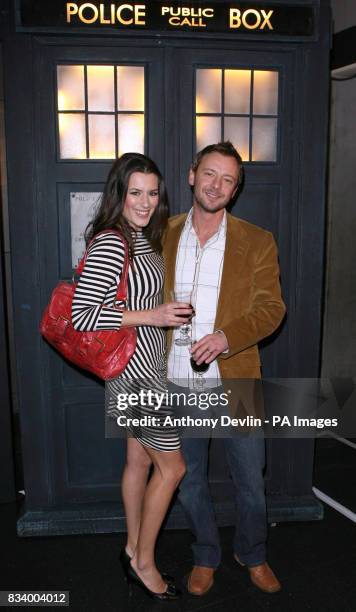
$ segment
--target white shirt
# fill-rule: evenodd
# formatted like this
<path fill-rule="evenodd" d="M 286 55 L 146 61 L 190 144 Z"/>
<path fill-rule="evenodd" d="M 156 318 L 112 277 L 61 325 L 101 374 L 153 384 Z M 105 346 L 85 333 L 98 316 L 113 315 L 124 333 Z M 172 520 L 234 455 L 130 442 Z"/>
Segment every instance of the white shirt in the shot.
<path fill-rule="evenodd" d="M 225 211 L 220 225 L 216 233 L 201 247 L 192 223 L 193 208 L 188 214 L 179 242 L 176 260 L 175 277 L 175 287 L 179 285 L 190 286 L 194 295 L 195 315 L 192 320 L 192 336 L 194 340 L 199 340 L 204 336 L 214 332 L 214 328 L 224 259 L 227 220 Z M 178 346 L 174 341 L 180 334 L 180 328 L 174 328 L 172 338 L 172 344 L 168 359 L 168 378 L 176 384 L 184 386 L 189 384 L 194 375 L 190 364 L 190 346 Z M 215 387 L 221 384 L 220 374 L 217 362 L 215 359 L 210 365 L 208 370 L 203 375 L 206 387 Z"/>

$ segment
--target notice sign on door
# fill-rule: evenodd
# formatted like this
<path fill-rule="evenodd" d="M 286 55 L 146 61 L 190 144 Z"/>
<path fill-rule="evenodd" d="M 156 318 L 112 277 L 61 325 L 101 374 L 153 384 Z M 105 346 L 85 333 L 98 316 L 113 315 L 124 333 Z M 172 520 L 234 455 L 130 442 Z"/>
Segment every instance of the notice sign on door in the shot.
<path fill-rule="evenodd" d="M 100 192 L 70 192 L 71 224 L 71 241 L 72 269 L 76 268 L 85 251 L 85 244 L 84 233 L 88 224 L 93 218 L 100 202 L 101 194 Z"/>
<path fill-rule="evenodd" d="M 167 2 L 156 0 L 129 2 L 114 2 L 106 0 L 93 0 L 89 2 L 78 0 L 71 2 L 60 0 L 18 0 L 20 9 L 17 13 L 17 28 L 21 30 L 54 29 L 67 32 L 74 29 L 93 29 L 130 30 L 181 31 L 225 33 L 235 34 L 240 33 L 252 33 L 289 36 L 311 36 L 314 32 L 314 10 L 312 6 L 292 5 L 280 3 L 266 4 L 259 2 L 196 2 L 192 3 L 175 1 Z"/>

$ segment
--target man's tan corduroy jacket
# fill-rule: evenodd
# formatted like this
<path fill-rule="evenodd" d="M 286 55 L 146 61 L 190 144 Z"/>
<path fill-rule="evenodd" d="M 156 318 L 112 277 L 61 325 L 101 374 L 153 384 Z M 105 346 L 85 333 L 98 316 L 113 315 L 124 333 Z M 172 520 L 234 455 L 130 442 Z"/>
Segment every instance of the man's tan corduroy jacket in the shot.
<path fill-rule="evenodd" d="M 227 337 L 229 352 L 218 357 L 218 363 L 222 379 L 253 378 L 261 378 L 259 353 L 257 343 L 271 334 L 281 324 L 285 311 L 285 306 L 281 296 L 277 250 L 275 242 L 271 233 L 245 221 L 237 218 L 227 212 L 227 233 L 223 269 L 214 329 L 222 329 Z M 174 287 L 174 281 L 176 257 L 179 240 L 187 215 L 182 214 L 169 219 L 168 226 L 163 239 L 163 252 L 166 268 L 164 302 L 171 301 L 170 292 Z M 168 333 L 168 351 L 170 346 L 172 333 Z"/>

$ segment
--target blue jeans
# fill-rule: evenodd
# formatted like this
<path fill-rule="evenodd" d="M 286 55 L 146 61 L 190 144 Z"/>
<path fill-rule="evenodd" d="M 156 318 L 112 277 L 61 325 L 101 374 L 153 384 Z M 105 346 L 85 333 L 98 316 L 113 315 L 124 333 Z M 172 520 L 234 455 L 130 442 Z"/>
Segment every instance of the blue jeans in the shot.
<path fill-rule="evenodd" d="M 267 527 L 265 489 L 263 474 L 265 462 L 265 438 L 252 435 L 241 435 L 223 439 L 229 467 L 235 489 L 236 513 L 236 528 L 233 546 L 234 551 L 242 562 L 251 567 L 266 562 L 266 549 Z M 183 507 L 196 540 L 192 546 L 195 565 L 215 568 L 220 564 L 221 558 L 220 540 L 208 483 L 207 467 L 210 438 L 182 438 L 182 450 L 186 461 L 187 471 L 179 487 L 178 498 Z"/>

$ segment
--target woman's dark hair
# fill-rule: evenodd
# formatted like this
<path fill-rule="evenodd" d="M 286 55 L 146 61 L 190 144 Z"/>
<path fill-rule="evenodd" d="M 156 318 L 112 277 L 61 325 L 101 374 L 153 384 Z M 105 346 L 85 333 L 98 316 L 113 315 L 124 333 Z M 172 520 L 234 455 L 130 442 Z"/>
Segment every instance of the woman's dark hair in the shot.
<path fill-rule="evenodd" d="M 131 258 L 134 251 L 134 240 L 131 227 L 123 215 L 123 210 L 128 188 L 129 180 L 132 173 L 137 172 L 156 175 L 158 179 L 159 197 L 159 202 L 153 214 L 147 227 L 143 228 L 143 232 L 154 249 L 160 253 L 162 249 L 161 242 L 162 235 L 167 223 L 168 215 L 168 198 L 163 178 L 156 164 L 147 156 L 137 153 L 125 153 L 114 163 L 109 173 L 102 196 L 100 205 L 94 217 L 85 230 L 86 245 L 99 232 L 108 229 L 118 229 L 127 241 Z"/>

